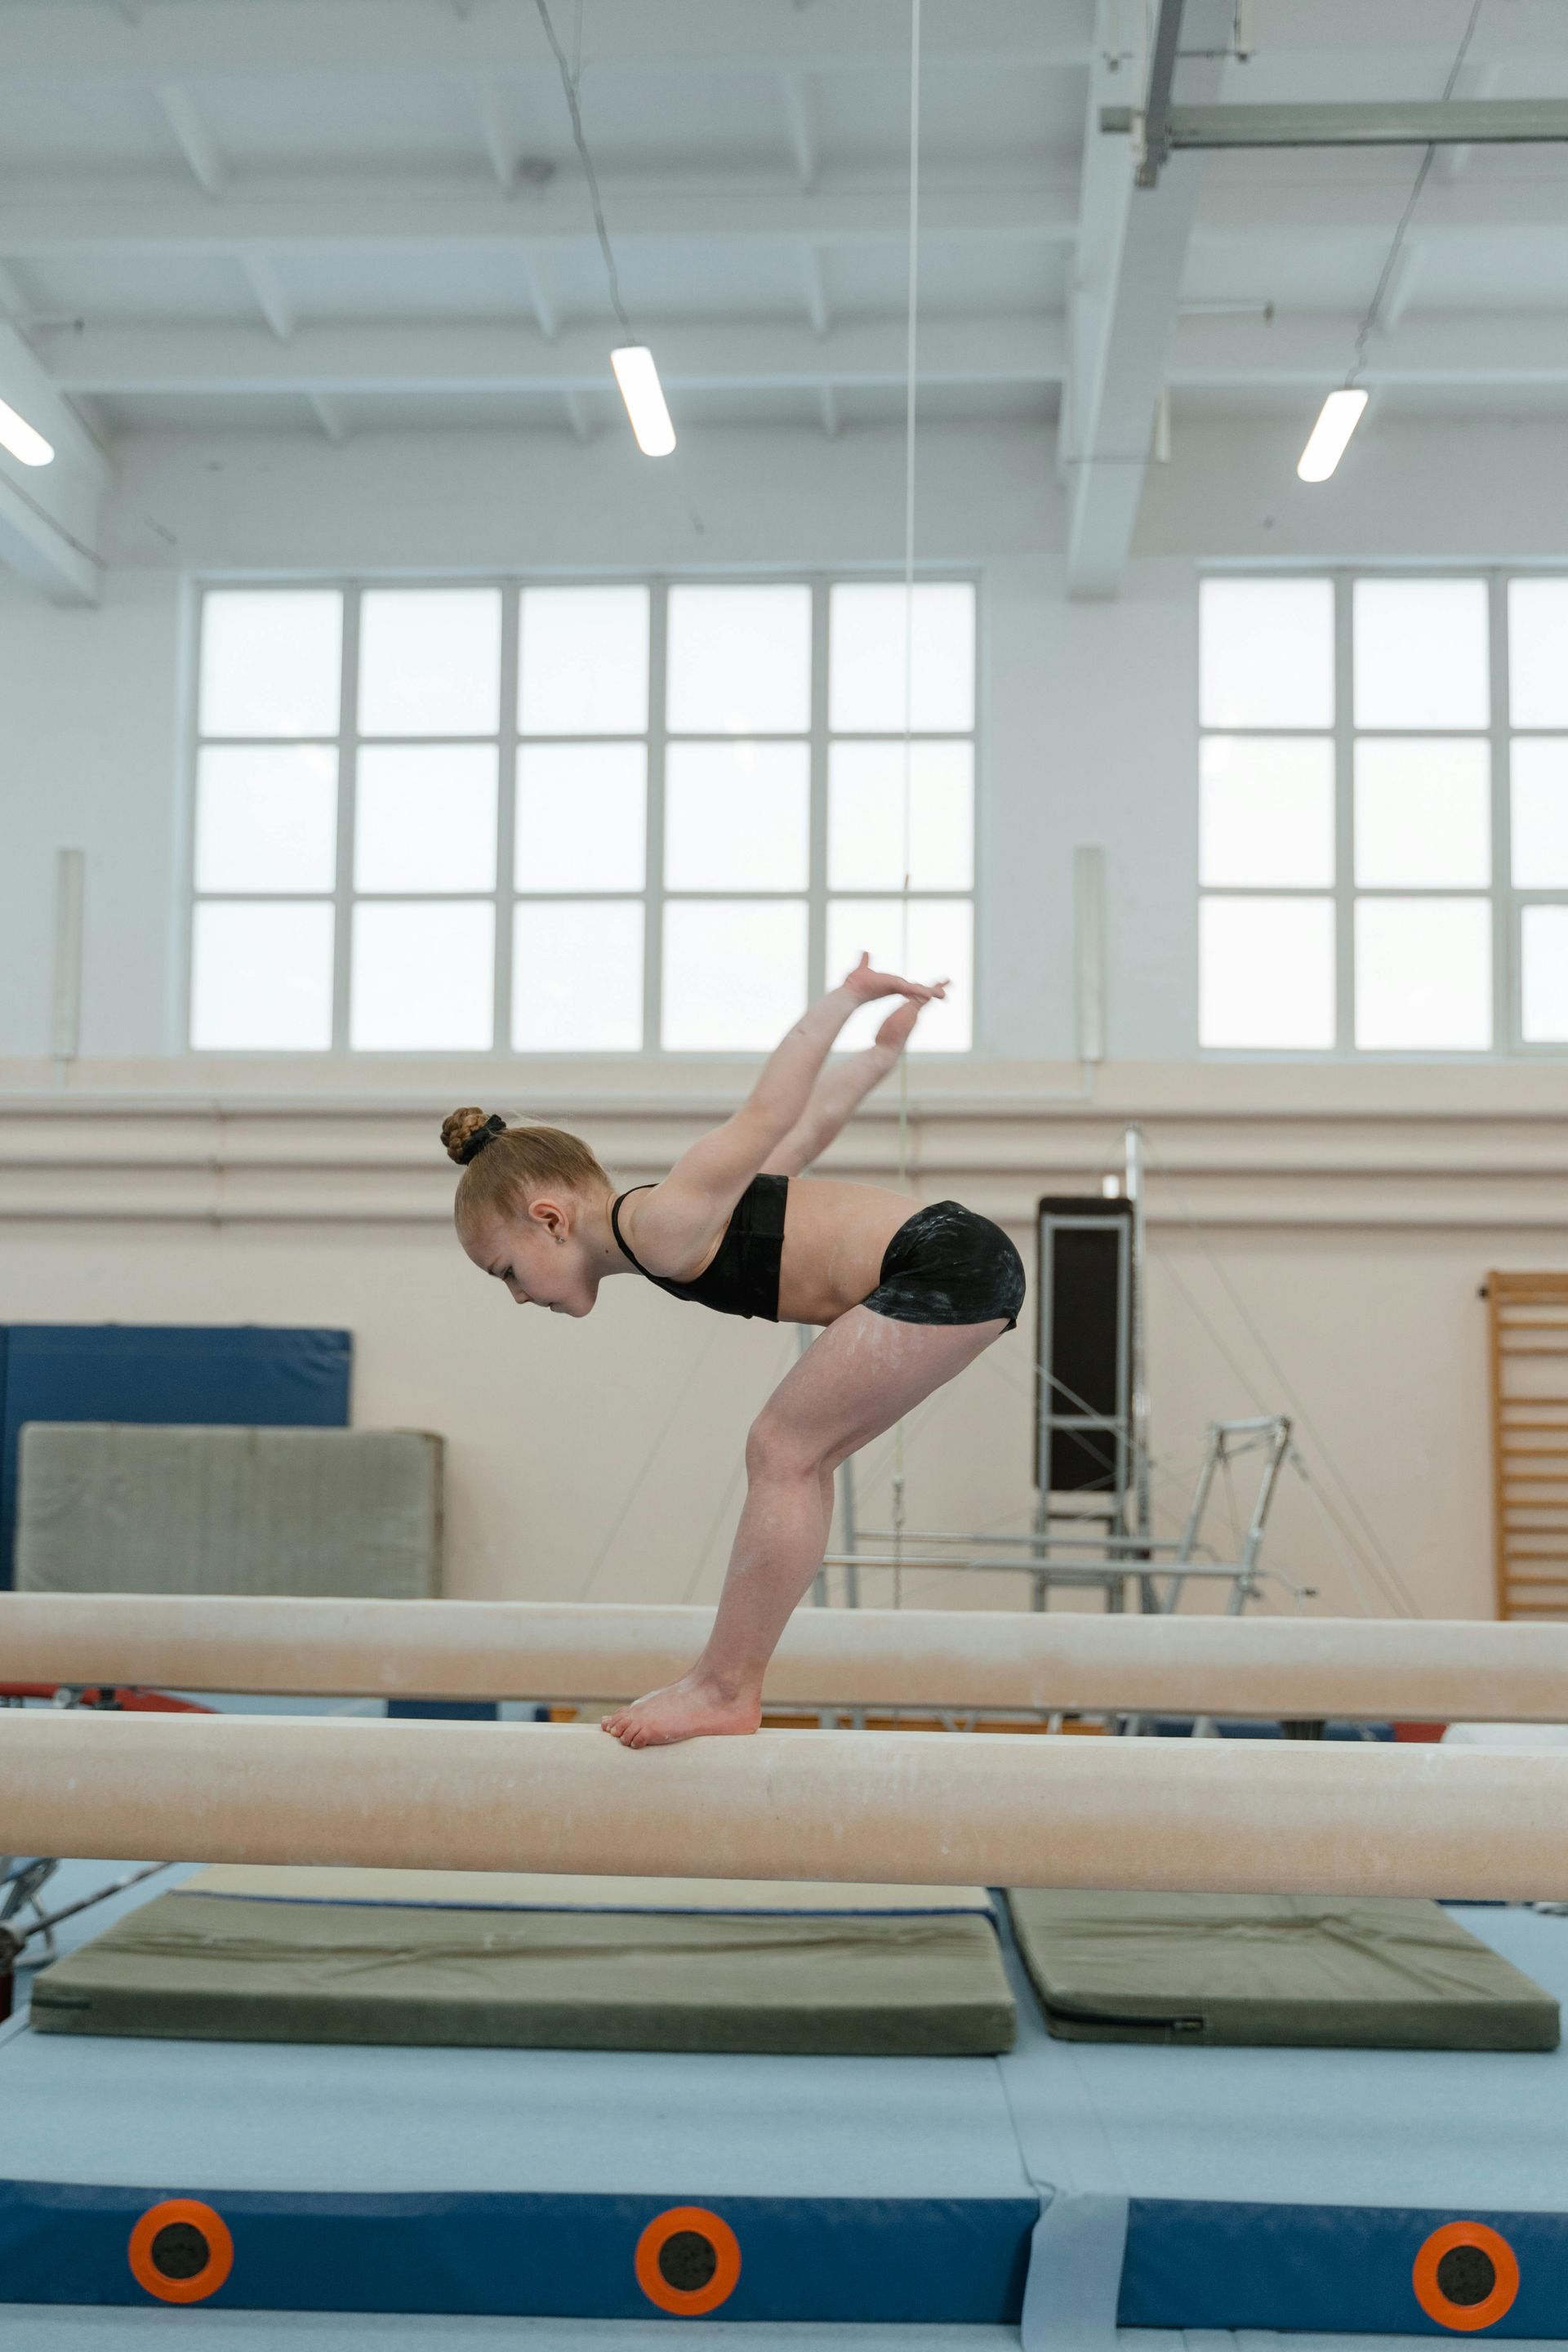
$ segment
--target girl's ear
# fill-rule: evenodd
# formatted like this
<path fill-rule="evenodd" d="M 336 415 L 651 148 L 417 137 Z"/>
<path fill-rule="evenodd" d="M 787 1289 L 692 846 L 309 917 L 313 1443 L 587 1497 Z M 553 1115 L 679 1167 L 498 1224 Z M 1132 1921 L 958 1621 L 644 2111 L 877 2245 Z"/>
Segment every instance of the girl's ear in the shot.
<path fill-rule="evenodd" d="M 529 1218 L 555 1238 L 563 1238 L 570 1226 L 570 1219 L 564 1204 L 547 1194 L 539 1194 L 530 1202 L 527 1213 Z"/>

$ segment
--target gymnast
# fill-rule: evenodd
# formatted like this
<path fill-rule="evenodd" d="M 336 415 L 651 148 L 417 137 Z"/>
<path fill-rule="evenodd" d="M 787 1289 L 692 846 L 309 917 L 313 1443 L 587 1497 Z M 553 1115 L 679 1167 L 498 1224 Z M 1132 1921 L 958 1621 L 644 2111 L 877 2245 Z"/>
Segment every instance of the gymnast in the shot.
<path fill-rule="evenodd" d="M 801 1178 L 863 1098 L 896 1064 L 926 1003 L 944 992 L 872 970 L 865 955 L 845 982 L 808 1010 L 773 1053 L 740 1110 L 683 1154 L 665 1180 L 618 1194 L 588 1145 L 565 1131 L 459 1108 L 441 1127 L 447 1153 L 464 1168 L 454 1204 L 458 1237 L 471 1262 L 507 1286 L 515 1303 L 579 1318 L 591 1312 L 605 1276 L 637 1272 L 670 1295 L 726 1313 L 824 1327 L 763 1408 L 747 1436 L 747 1493 L 712 1628 L 701 1656 L 682 1678 L 606 1717 L 603 1727 L 632 1748 L 758 1728 L 763 1673 L 789 1617 L 816 1575 L 828 1539 L 837 1466 L 962 1370 L 1016 1321 L 1026 1293 L 1022 1260 L 999 1227 L 952 1200 L 915 1210 L 902 1193 L 856 1182 Z M 837 1033 L 864 1003 L 900 997 L 869 1049 L 826 1066 Z"/>

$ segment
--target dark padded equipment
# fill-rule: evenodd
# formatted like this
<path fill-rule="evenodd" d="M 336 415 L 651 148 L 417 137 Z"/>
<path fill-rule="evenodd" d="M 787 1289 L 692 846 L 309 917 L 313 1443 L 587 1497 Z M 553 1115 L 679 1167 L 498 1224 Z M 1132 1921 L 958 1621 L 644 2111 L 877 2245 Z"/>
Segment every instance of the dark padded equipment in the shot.
<path fill-rule="evenodd" d="M 1430 1902 L 1397 1899 L 1096 1893 L 1014 1889 L 1006 1895 L 1019 1949 L 1053 2035 L 1065 2040 L 1222 2045 L 1545 2052 L 1559 2046 L 1558 2001 Z"/>
<path fill-rule="evenodd" d="M 1016 2018 L 994 1926 L 982 1915 L 790 1916 L 484 1910 L 231 1898 L 169 1892 L 39 1975 L 31 2000 L 35 2032 L 200 2040 L 851 2055 L 987 2056 L 1012 2047 Z"/>

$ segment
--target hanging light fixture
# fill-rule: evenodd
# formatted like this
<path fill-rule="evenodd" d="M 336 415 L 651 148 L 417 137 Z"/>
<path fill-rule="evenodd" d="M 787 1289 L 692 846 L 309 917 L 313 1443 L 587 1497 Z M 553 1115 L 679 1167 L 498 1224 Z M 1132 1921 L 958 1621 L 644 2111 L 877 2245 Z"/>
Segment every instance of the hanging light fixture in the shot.
<path fill-rule="evenodd" d="M 609 238 L 596 173 L 583 126 L 578 90 L 578 71 L 569 63 L 552 20 L 546 0 L 536 0 L 538 14 L 558 68 L 571 122 L 573 136 L 588 188 L 595 231 L 605 265 L 612 310 L 627 340 L 610 352 L 611 362 L 637 446 L 644 455 L 659 457 L 672 453 L 677 439 L 650 349 L 635 340 L 635 331 L 623 299 L 615 257 Z"/>
<path fill-rule="evenodd" d="M 1328 394 L 1298 463 L 1297 473 L 1301 481 L 1316 484 L 1329 479 L 1333 474 L 1366 406 L 1369 394 L 1361 387 L 1344 387 Z"/>
<path fill-rule="evenodd" d="M 672 453 L 676 446 L 676 436 L 651 350 L 643 345 L 626 345 L 611 351 L 611 362 L 638 448 L 648 457 L 662 457 Z"/>
<path fill-rule="evenodd" d="M 21 463 L 29 467 L 43 467 L 51 463 L 55 456 L 54 446 L 23 417 L 4 401 L 0 401 L 0 446 Z"/>

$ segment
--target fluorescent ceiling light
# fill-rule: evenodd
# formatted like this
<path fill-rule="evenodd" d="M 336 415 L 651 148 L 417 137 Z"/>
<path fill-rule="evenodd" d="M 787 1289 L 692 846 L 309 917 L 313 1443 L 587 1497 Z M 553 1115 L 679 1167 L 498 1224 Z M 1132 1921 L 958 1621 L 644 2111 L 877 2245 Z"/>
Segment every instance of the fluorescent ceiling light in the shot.
<path fill-rule="evenodd" d="M 1368 393 L 1362 388 L 1342 388 L 1328 394 L 1296 468 L 1300 478 L 1308 483 L 1319 483 L 1331 478 L 1367 404 Z"/>
<path fill-rule="evenodd" d="M 626 346 L 611 352 L 611 362 L 639 450 L 652 457 L 671 454 L 677 442 L 651 351 L 644 346 Z"/>
<path fill-rule="evenodd" d="M 0 400 L 0 446 L 26 466 L 41 467 L 51 463 L 55 456 L 54 446 L 8 404 Z"/>

